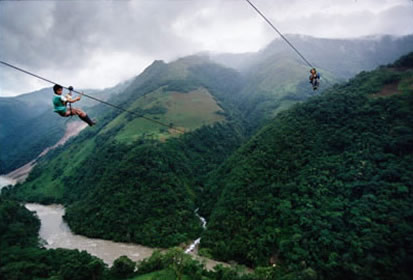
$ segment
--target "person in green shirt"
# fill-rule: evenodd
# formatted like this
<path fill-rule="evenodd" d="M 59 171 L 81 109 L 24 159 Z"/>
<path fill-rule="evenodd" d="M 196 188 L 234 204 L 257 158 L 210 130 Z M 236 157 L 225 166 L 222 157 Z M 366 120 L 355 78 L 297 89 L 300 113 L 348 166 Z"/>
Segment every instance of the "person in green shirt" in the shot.
<path fill-rule="evenodd" d="M 79 116 L 79 118 L 85 122 L 90 126 L 96 125 L 95 124 L 95 122 L 91 120 L 87 114 L 80 109 L 76 108 L 71 108 L 73 107 L 68 108 L 65 106 L 69 103 L 74 103 L 80 100 L 82 98 L 79 96 L 73 99 L 69 97 L 66 97 L 62 95 L 63 91 L 63 87 L 59 85 L 55 84 L 53 88 L 54 94 L 53 98 L 54 112 L 58 113 L 59 115 L 63 117 L 67 117 L 75 115 Z"/>

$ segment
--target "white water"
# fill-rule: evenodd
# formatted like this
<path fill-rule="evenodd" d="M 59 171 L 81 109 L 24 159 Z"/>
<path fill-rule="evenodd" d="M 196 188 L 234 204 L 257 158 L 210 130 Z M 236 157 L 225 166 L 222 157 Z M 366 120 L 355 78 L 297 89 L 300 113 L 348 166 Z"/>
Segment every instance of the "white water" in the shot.
<path fill-rule="evenodd" d="M 197 238 L 185 251 L 185 253 L 189 253 L 193 252 L 195 248 L 199 245 L 201 238 Z M 202 226 L 204 230 L 206 229 L 206 225 L 207 223 L 205 218 L 200 216 L 198 213 L 199 208 L 198 207 L 195 211 L 195 215 L 199 218 L 202 224 Z"/>

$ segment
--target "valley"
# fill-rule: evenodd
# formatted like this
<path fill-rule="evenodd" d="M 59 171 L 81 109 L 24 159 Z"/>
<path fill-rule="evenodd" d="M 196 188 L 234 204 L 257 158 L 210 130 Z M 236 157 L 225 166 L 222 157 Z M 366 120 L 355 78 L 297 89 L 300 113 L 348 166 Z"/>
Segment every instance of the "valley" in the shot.
<path fill-rule="evenodd" d="M 122 107 L 170 125 L 168 129 L 130 114 L 97 105 L 90 110 L 98 117 L 98 124 L 92 128 L 69 130 L 78 135 L 40 157 L 26 180 L 2 190 L 1 199 L 25 219 L 32 219 L 33 233 L 38 225 L 41 237 L 48 242 L 46 254 L 60 254 L 59 248 L 86 250 L 114 267 L 119 256 L 126 255 L 133 261 L 138 261 L 136 277 L 182 269 L 192 278 L 197 272 L 200 279 L 222 279 L 218 275 L 232 275 L 230 279 L 371 279 L 408 278 L 411 274 L 408 264 L 411 259 L 410 237 L 413 233 L 410 210 L 413 175 L 410 168 L 412 162 L 412 82 L 413 72 L 412 53 L 403 56 L 391 65 L 383 66 L 369 72 L 362 71 L 347 82 L 338 83 L 370 65 L 352 68 L 321 70 L 332 85 L 314 93 L 308 84 L 306 67 L 287 55 L 274 43 L 238 69 L 232 69 L 217 63 L 205 56 L 189 56 L 169 62 L 155 61 L 110 101 Z M 224 265 L 211 270 L 218 263 L 207 260 L 205 269 L 183 252 L 195 243 L 199 255 L 227 263 L 237 263 L 255 269 L 251 272 Z M 40 221 L 36 222 L 18 206 L 18 202 L 38 213 Z M 85 253 L 85 263 L 95 263 L 97 268 L 108 273 L 109 269 Z M 8 266 L 19 265 L 19 260 L 8 259 Z M 155 248 L 170 248 L 160 254 Z M 172 127 L 180 128 L 186 133 L 177 133 Z M 337 47 L 342 43 L 329 42 Z M 48 216 L 53 222 L 47 225 Z M 3 214 L 9 219 L 16 217 Z M 7 250 L 15 249 L 5 245 Z"/>

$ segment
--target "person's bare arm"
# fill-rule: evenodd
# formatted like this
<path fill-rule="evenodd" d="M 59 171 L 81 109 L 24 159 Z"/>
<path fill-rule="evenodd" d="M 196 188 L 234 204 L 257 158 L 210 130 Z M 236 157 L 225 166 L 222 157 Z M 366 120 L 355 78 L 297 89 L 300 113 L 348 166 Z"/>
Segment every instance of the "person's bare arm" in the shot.
<path fill-rule="evenodd" d="M 81 98 L 82 97 L 78 96 L 77 97 L 73 99 L 70 97 L 67 98 L 67 102 L 70 103 L 74 103 L 80 100 Z"/>

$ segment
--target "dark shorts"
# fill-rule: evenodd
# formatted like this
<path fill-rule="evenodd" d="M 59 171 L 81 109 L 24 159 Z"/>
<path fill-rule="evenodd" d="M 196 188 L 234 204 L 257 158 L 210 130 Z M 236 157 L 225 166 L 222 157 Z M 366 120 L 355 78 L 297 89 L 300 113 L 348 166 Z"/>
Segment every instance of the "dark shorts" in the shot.
<path fill-rule="evenodd" d="M 66 117 L 66 115 L 67 111 L 56 111 L 56 114 L 57 112 L 60 116 L 65 117 Z"/>

